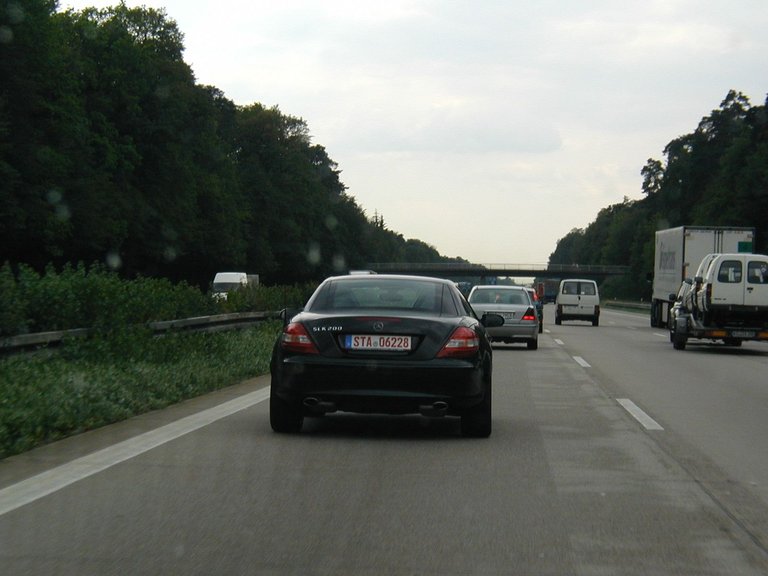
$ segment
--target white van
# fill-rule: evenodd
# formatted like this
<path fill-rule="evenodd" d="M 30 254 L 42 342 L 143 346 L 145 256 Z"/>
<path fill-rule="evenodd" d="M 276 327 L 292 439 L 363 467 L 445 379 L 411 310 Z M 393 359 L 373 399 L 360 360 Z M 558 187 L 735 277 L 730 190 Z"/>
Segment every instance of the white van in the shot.
<path fill-rule="evenodd" d="M 564 279 L 560 283 L 556 299 L 555 323 L 559 325 L 565 320 L 580 320 L 591 321 L 593 326 L 599 326 L 600 304 L 597 284 L 594 280 L 584 279 Z"/>
<path fill-rule="evenodd" d="M 238 289 L 247 285 L 258 285 L 259 281 L 258 275 L 250 275 L 243 272 L 220 272 L 215 275 L 213 282 L 213 297 L 218 300 L 226 300 L 228 293 Z"/>

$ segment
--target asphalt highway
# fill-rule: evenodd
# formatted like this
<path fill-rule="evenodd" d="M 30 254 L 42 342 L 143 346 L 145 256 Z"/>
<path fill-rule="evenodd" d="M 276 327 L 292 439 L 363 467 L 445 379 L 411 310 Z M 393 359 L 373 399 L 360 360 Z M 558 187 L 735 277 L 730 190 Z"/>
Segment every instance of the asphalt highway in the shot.
<path fill-rule="evenodd" d="M 498 345 L 494 351 L 493 433 L 489 439 L 462 438 L 457 419 L 336 414 L 308 421 L 300 435 L 275 435 L 269 427 L 266 376 L 170 408 L 52 444 L 0 462 L 0 572 L 5 576 L 28 574 L 107 574 L 404 575 L 768 575 L 768 377 L 768 343 L 747 343 L 736 349 L 690 343 L 686 351 L 674 351 L 665 332 L 650 327 L 646 315 L 605 310 L 599 327 L 580 321 L 554 326 L 552 305 L 547 307 L 538 351 L 527 350 L 525 345 Z"/>

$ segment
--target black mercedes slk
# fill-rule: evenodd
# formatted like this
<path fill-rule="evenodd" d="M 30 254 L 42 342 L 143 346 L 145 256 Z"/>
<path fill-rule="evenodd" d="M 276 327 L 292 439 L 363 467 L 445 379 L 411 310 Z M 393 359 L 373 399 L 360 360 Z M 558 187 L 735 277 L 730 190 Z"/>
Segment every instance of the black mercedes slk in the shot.
<path fill-rule="evenodd" d="M 489 314 L 479 319 L 454 283 L 448 280 L 427 277 L 371 274 L 332 277 L 325 280 L 316 290 L 302 311 L 295 314 L 285 313 L 283 330 L 275 344 L 271 364 L 270 420 L 273 430 L 280 432 L 299 432 L 306 416 L 317 416 L 337 411 L 391 414 L 419 413 L 429 417 L 460 416 L 462 433 L 467 436 L 488 437 L 492 427 L 491 408 L 492 350 L 484 327 L 503 324 L 501 316 Z"/>

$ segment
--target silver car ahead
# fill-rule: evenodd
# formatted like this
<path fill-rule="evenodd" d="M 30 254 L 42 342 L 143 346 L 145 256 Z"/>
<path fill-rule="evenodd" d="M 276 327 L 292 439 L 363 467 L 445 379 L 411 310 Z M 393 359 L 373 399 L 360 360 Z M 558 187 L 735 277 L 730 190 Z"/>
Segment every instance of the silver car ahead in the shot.
<path fill-rule="evenodd" d="M 504 319 L 504 324 L 498 327 L 488 328 L 487 332 L 492 341 L 509 343 L 518 342 L 526 342 L 528 349 L 535 351 L 538 347 L 539 319 L 535 305 L 524 287 L 516 286 L 475 286 L 470 293 L 468 300 L 478 316 L 488 313 L 500 314 Z"/>

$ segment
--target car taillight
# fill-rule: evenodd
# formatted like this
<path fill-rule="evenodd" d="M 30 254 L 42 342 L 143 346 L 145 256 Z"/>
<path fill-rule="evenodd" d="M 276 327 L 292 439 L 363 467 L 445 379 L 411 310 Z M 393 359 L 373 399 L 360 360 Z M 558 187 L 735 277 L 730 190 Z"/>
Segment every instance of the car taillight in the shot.
<path fill-rule="evenodd" d="M 291 352 L 310 354 L 319 354 L 318 350 L 310 338 L 306 328 L 301 324 L 296 322 L 287 324 L 284 329 L 281 338 L 281 346 L 283 350 Z"/>
<path fill-rule="evenodd" d="M 469 328 L 465 327 L 458 327 L 452 334 L 448 341 L 437 355 L 438 358 L 455 357 L 464 357 L 474 355 L 479 349 L 480 342 L 477 334 Z"/>
<path fill-rule="evenodd" d="M 529 308 L 523 316 L 522 319 L 524 321 L 536 321 L 536 319 L 534 311 L 532 308 Z"/>

